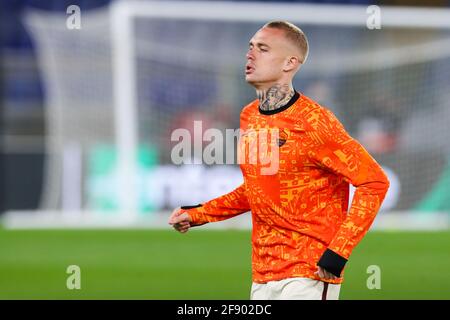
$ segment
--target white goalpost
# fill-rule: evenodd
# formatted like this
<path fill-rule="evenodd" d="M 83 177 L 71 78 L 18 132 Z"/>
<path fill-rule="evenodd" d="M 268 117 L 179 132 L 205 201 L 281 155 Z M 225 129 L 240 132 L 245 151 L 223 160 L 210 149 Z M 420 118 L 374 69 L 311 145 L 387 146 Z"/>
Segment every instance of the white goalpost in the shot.
<path fill-rule="evenodd" d="M 163 1 L 115 1 L 107 8 L 82 13 L 83 27 L 79 32 L 65 28 L 66 17 L 42 12 L 28 12 L 24 19 L 36 45 L 46 87 L 47 101 L 48 151 L 53 157 L 48 162 L 41 212 L 53 213 L 46 216 L 38 212 L 8 213 L 3 221 L 12 226 L 54 225 L 59 226 L 163 226 L 168 211 L 173 205 L 197 203 L 213 195 L 223 193 L 239 181 L 238 168 L 217 169 L 213 174 L 210 168 L 184 169 L 173 165 L 167 155 L 170 148 L 170 130 L 176 125 L 185 125 L 197 117 L 213 126 L 236 126 L 240 108 L 253 97 L 250 89 L 245 89 L 239 69 L 243 63 L 248 39 L 264 23 L 271 20 L 288 20 L 304 28 L 312 41 L 312 57 L 297 76 L 296 85 L 309 90 L 305 94 L 322 99 L 343 121 L 350 131 L 364 144 L 369 133 L 359 128 L 371 128 L 375 133 L 366 140 L 369 146 L 373 143 L 382 165 L 386 165 L 398 181 L 387 204 L 385 220 L 398 227 L 394 213 L 406 216 L 408 212 L 429 227 L 449 227 L 448 214 L 441 208 L 430 209 L 437 215 L 426 214 L 427 218 L 419 218 L 416 208 L 429 208 L 422 199 L 440 196 L 438 182 L 446 173 L 447 153 L 446 140 L 450 141 L 450 135 L 444 124 L 434 125 L 433 118 L 450 120 L 450 114 L 445 113 L 447 74 L 450 73 L 450 9 L 243 2 Z M 443 136 L 442 145 L 435 146 L 429 151 L 416 146 L 409 133 L 417 129 L 425 133 L 437 131 Z M 381 150 L 373 138 L 384 124 L 379 119 L 387 122 L 387 131 L 395 133 L 398 145 L 390 151 Z M 421 173 L 426 176 L 423 188 L 409 186 L 417 180 L 417 162 L 421 157 L 435 167 Z M 416 118 L 422 118 L 419 106 L 430 103 L 427 113 L 432 119 L 418 124 Z M 370 30 L 367 25 L 378 11 L 381 29 Z M 402 111 L 388 105 L 390 100 L 402 106 Z M 380 226 L 386 227 L 383 217 L 380 213 Z M 397 119 L 403 113 L 407 119 Z M 228 226 L 241 224 L 232 221 Z M 209 185 L 205 175 L 211 176 Z"/>
<path fill-rule="evenodd" d="M 132 188 L 131 173 L 136 170 L 135 165 L 136 161 L 129 155 L 137 153 L 136 142 L 135 86 L 134 82 L 136 78 L 134 60 L 133 19 L 141 17 L 153 18 L 225 21 L 229 22 L 250 21 L 261 23 L 277 19 L 299 22 L 305 25 L 309 24 L 363 27 L 367 25 L 369 9 L 365 6 L 339 5 L 326 5 L 296 4 L 248 3 L 216 2 L 212 3 L 191 1 L 188 5 L 184 2 L 178 1 L 165 2 L 153 1 L 117 1 L 111 7 L 111 25 L 112 29 L 115 67 L 114 77 L 115 81 L 116 106 L 116 119 L 122 119 L 117 122 L 118 132 L 118 140 L 121 168 L 121 185 L 128 186 L 129 190 L 136 191 Z M 384 7 L 380 10 L 383 27 L 422 28 L 429 28 L 450 29 L 450 9 L 391 8 Z M 122 200 L 127 212 L 136 212 L 136 203 L 132 203 L 131 199 L 138 199 L 134 196 Z M 449 39 L 445 39 L 446 46 L 439 46 L 447 49 L 440 54 L 448 55 L 450 52 Z"/>

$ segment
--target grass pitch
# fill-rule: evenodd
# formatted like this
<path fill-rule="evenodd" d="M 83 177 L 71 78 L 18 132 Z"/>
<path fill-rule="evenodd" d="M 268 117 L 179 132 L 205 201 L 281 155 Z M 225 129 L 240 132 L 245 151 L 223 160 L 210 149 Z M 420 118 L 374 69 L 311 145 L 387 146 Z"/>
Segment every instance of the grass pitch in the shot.
<path fill-rule="evenodd" d="M 251 248 L 249 231 L 227 231 L 193 230 L 186 234 L 181 234 L 167 230 L 55 230 L 13 231 L 0 229 L 0 299 L 248 299 L 251 282 Z M 354 251 L 346 268 L 345 281 L 341 290 L 341 299 L 450 299 L 450 232 L 370 232 Z M 69 276 L 66 272 L 68 265 L 78 265 L 81 269 L 81 290 L 67 290 L 66 282 Z M 367 268 L 371 265 L 378 265 L 381 271 L 381 289 L 369 290 L 366 285 L 368 277 Z"/>

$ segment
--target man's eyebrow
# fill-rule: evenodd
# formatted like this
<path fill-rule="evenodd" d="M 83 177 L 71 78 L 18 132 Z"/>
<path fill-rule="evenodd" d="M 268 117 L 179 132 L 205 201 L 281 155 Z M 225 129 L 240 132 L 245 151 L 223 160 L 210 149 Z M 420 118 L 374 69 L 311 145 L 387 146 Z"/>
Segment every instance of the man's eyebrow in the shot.
<path fill-rule="evenodd" d="M 270 48 L 270 46 L 262 42 L 260 42 L 256 43 L 256 46 L 260 47 L 264 46 Z M 249 43 L 249 45 L 255 45 L 251 40 Z"/>

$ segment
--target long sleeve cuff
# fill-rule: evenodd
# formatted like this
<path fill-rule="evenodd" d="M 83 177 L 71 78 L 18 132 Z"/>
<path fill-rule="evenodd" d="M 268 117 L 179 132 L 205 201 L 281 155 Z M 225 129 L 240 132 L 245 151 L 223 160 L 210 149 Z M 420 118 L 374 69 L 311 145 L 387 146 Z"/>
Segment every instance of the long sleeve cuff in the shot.
<path fill-rule="evenodd" d="M 327 249 L 323 254 L 319 261 L 317 265 L 323 268 L 334 275 L 338 277 L 340 277 L 343 269 L 347 261 L 348 260 L 333 251 L 329 249 Z"/>
<path fill-rule="evenodd" d="M 197 205 L 183 206 L 179 207 L 184 210 L 185 210 L 201 207 L 202 205 L 203 204 L 199 204 Z"/>
<path fill-rule="evenodd" d="M 203 206 L 202 204 L 196 204 L 198 205 L 193 205 L 183 206 L 179 207 L 183 210 L 187 210 L 187 211 L 190 216 L 192 220 L 191 227 L 200 226 L 206 223 L 200 223 L 196 220 L 198 220 L 195 210 L 191 210 L 194 209 L 199 208 Z"/>

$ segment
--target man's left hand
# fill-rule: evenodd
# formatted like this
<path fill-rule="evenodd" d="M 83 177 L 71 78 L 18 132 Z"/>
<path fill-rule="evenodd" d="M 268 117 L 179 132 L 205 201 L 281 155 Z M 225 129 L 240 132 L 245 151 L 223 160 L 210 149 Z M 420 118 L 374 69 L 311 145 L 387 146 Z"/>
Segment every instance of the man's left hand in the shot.
<path fill-rule="evenodd" d="M 337 277 L 331 273 L 322 268 L 323 267 L 318 266 L 318 271 L 315 272 L 315 275 L 319 276 L 321 279 L 328 280 L 333 280 L 337 279 Z"/>

